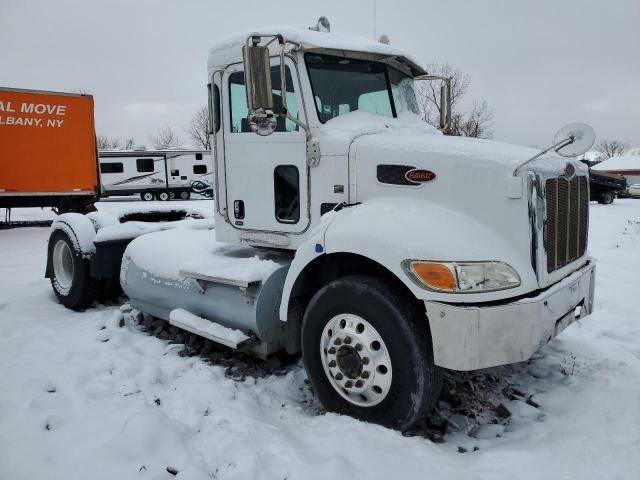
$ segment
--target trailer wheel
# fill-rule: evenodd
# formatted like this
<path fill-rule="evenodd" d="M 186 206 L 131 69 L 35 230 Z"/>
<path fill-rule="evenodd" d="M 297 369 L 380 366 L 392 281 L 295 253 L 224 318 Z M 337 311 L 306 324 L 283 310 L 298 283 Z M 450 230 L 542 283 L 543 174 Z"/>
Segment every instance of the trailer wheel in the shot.
<path fill-rule="evenodd" d="M 56 229 L 50 237 L 48 254 L 51 262 L 51 284 L 58 299 L 65 307 L 76 310 L 89 306 L 96 298 L 98 291 L 98 281 L 90 275 L 90 268 L 89 261 L 83 258 L 81 253 L 74 245 L 66 232 Z"/>
<path fill-rule="evenodd" d="M 170 191 L 169 194 L 169 198 L 170 200 L 174 200 L 176 198 L 176 194 L 175 191 Z"/>
<path fill-rule="evenodd" d="M 167 201 L 171 198 L 170 197 L 169 193 L 165 191 L 161 191 L 156 193 L 156 199 L 160 201 Z"/>
<path fill-rule="evenodd" d="M 180 197 L 182 200 L 186 200 L 190 199 L 190 192 L 188 191 L 181 191 L 180 193 Z"/>
<path fill-rule="evenodd" d="M 614 196 L 612 192 L 606 191 L 608 192 L 604 192 L 600 195 L 599 202 L 599 203 L 607 205 L 613 203 L 615 197 Z"/>
<path fill-rule="evenodd" d="M 426 317 L 413 301 L 393 286 L 375 277 L 367 276 L 350 276 L 331 282 L 314 295 L 305 313 L 302 328 L 302 354 L 306 370 L 318 398 L 328 410 L 398 429 L 406 429 L 423 417 L 434 407 L 440 392 L 442 380 L 441 370 L 434 365 L 431 341 Z"/>
<path fill-rule="evenodd" d="M 149 191 L 145 191 L 141 193 L 140 196 L 143 201 L 151 201 L 154 199 L 154 195 L 153 192 Z"/>

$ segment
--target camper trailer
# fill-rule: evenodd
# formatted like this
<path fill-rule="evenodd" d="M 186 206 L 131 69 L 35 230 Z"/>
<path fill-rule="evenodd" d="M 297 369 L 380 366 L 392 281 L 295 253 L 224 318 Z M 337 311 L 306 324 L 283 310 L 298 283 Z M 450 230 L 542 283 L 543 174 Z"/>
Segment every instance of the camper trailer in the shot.
<path fill-rule="evenodd" d="M 211 183 L 213 170 L 210 151 L 161 150 L 157 151 L 136 150 L 116 151 L 103 150 L 99 153 L 100 173 L 103 190 L 103 196 L 126 195 L 139 194 L 142 200 L 149 201 L 155 199 L 164 201 L 176 198 L 185 200 L 190 198 L 192 192 L 212 197 L 212 190 Z"/>

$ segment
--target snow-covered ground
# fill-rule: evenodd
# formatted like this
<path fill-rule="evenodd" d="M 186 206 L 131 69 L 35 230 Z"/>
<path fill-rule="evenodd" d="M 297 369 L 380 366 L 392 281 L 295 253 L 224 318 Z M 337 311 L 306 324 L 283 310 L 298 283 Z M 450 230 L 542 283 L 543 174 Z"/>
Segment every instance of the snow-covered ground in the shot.
<path fill-rule="evenodd" d="M 225 375 L 225 368 L 198 357 L 180 357 L 181 345 L 168 343 L 127 322 L 122 327 L 120 306 L 102 306 L 76 314 L 58 304 L 47 280 L 43 278 L 48 228 L 24 228 L 0 231 L 0 479 L 203 479 L 484 478 L 527 479 L 640 478 L 640 217 L 640 200 L 618 200 L 608 207 L 591 203 L 590 251 L 598 260 L 595 314 L 568 329 L 525 364 L 482 372 L 477 378 L 494 378 L 490 386 L 478 387 L 478 404 L 488 398 L 503 404 L 512 414 L 508 420 L 473 425 L 462 415 L 449 416 L 451 426 L 440 444 L 416 435 L 410 436 L 333 414 L 324 414 L 309 392 L 300 362 L 288 368 L 286 375 L 234 380 Z M 14 210 L 14 219 L 42 217 L 40 210 Z M 98 209 L 111 212 L 129 204 L 125 202 L 101 202 Z M 472 373 L 464 383 L 473 392 L 475 378 Z M 450 395 L 438 405 L 444 411 L 449 410 Z M 185 203 L 210 208 L 210 201 Z"/>

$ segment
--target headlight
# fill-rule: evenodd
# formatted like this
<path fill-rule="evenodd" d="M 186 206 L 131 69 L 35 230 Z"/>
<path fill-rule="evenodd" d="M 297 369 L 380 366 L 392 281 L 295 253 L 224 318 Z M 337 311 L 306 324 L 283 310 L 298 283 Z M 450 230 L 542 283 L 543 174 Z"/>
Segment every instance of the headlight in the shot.
<path fill-rule="evenodd" d="M 402 264 L 405 271 L 417 285 L 427 289 L 440 292 L 461 293 L 478 293 L 501 290 L 517 287 L 521 282 L 520 278 L 516 271 L 506 263 L 492 261 L 480 262 L 436 262 L 412 260 L 405 260 Z"/>

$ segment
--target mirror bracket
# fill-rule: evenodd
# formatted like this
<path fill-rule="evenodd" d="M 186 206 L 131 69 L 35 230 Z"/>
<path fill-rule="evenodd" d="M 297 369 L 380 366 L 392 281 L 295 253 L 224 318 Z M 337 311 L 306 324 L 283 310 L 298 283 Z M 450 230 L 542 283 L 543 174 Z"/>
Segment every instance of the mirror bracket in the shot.
<path fill-rule="evenodd" d="M 440 96 L 440 114 L 439 129 L 446 134 L 450 132 L 452 115 L 451 108 L 451 77 L 447 77 L 435 75 L 427 75 L 416 76 L 413 80 L 428 81 L 438 80 L 442 81 Z"/>

